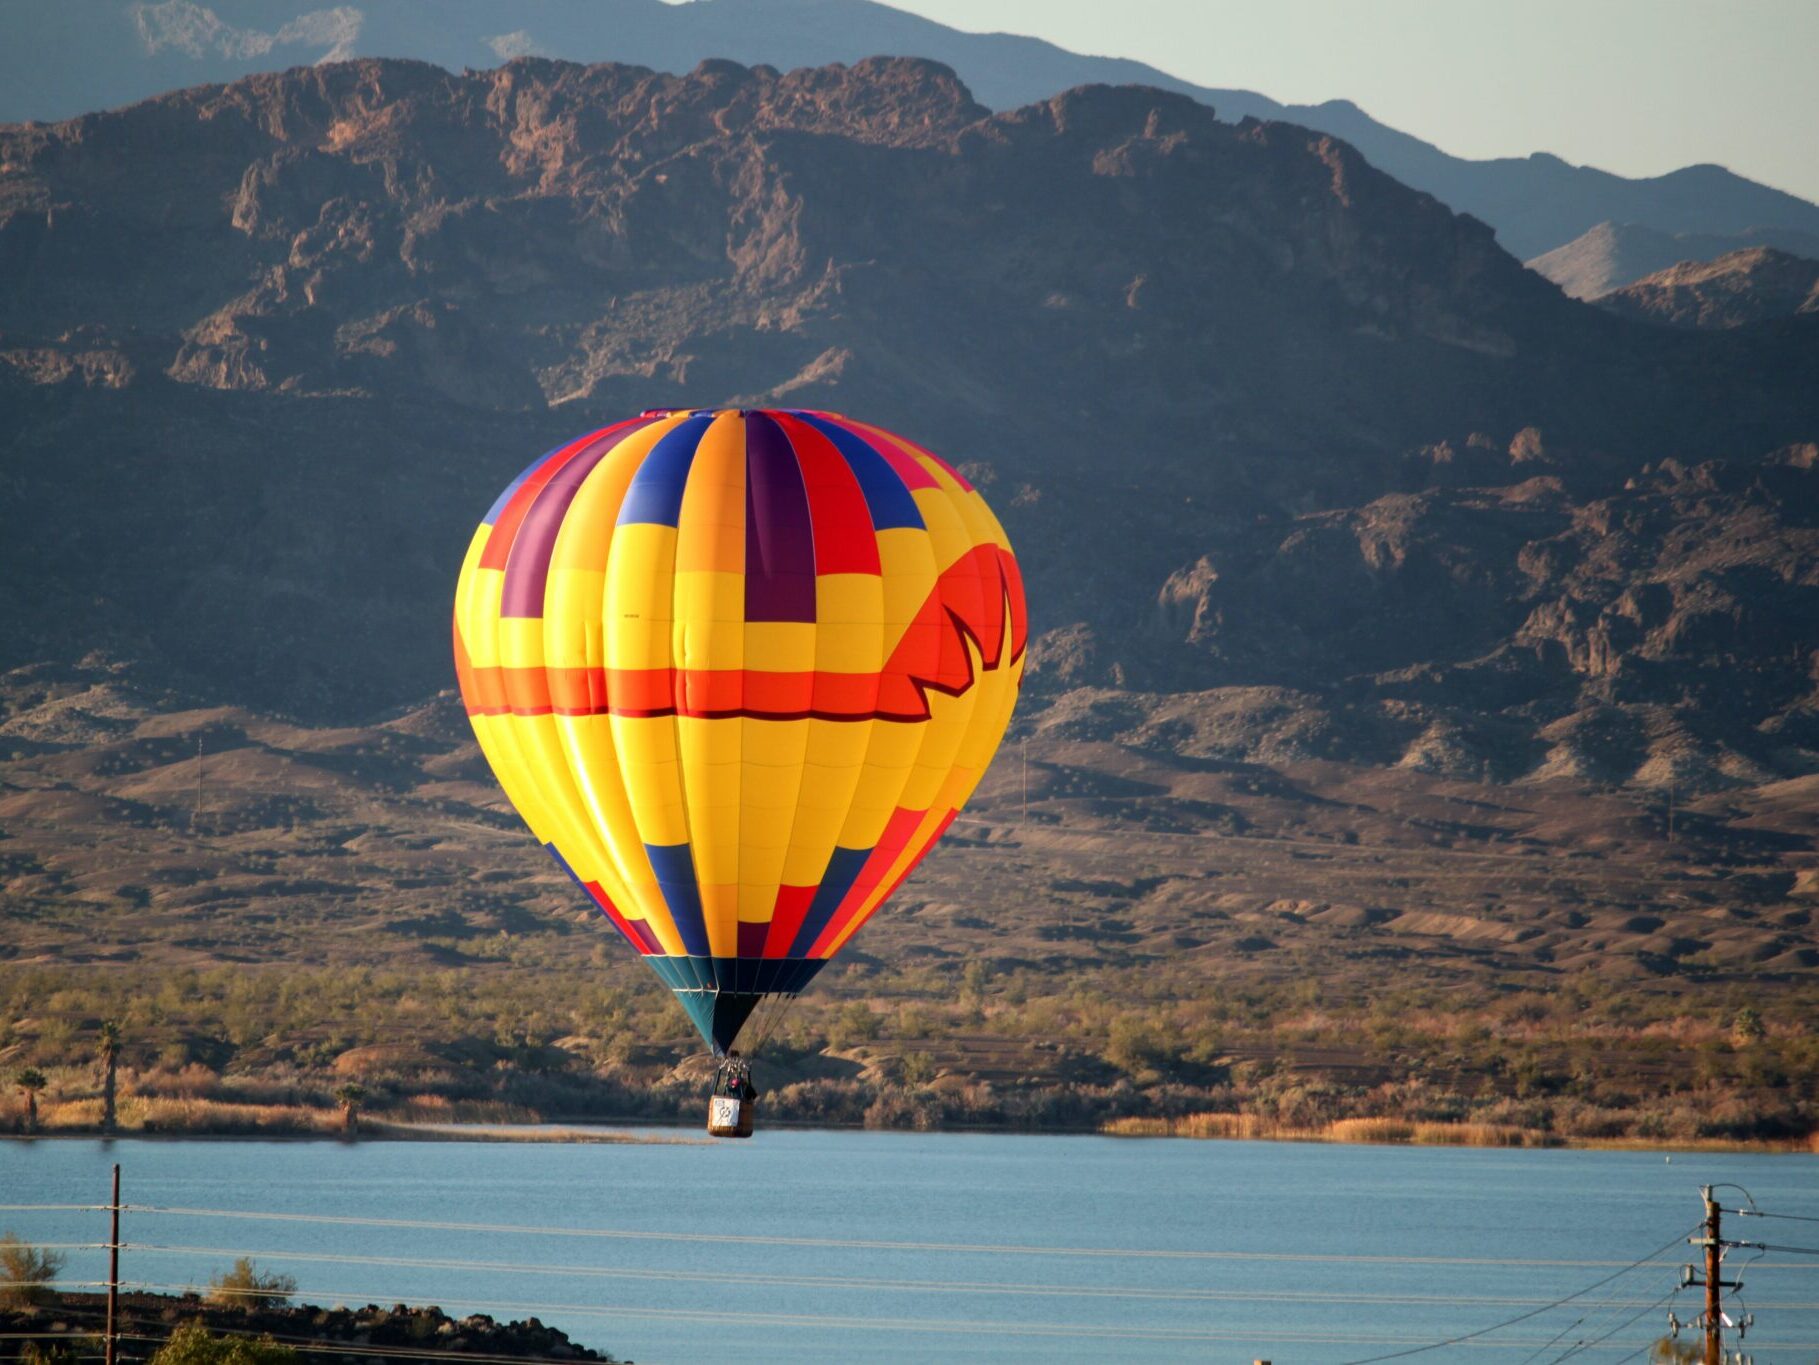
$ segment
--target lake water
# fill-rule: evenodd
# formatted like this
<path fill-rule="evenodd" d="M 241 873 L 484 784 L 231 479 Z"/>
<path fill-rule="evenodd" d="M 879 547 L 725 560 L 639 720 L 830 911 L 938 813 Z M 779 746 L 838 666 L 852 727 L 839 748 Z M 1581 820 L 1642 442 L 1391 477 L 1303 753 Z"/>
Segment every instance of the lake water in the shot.
<path fill-rule="evenodd" d="M 459 1142 L 53 1141 L 0 1143 L 0 1204 L 105 1203 L 109 1165 L 121 1163 L 126 1204 L 217 1213 L 129 1212 L 123 1218 L 122 1278 L 145 1285 L 199 1285 L 242 1253 L 295 1278 L 308 1302 L 413 1302 L 555 1323 L 581 1343 L 640 1361 L 1173 1360 L 1351 1362 L 1478 1330 L 1540 1307 L 1528 1320 L 1413 1360 L 1553 1361 L 1583 1340 L 1577 1362 L 1636 1360 L 1675 1309 L 1684 1320 L 1698 1311 L 1697 1290 L 1672 1295 L 1705 1183 L 1737 1182 L 1765 1209 L 1819 1219 L 1819 1160 L 1796 1156 L 1465 1150 L 1239 1142 L 768 1130 L 750 1142 L 607 1146 Z M 1819 1257 L 1770 1252 L 1744 1271 L 1744 1296 L 1757 1319 L 1746 1343 L 1758 1363 L 1819 1361 Z M 103 1212 L 0 1210 L 0 1224 L 39 1244 L 104 1241 Z M 1728 1220 L 1727 1235 L 1819 1248 L 1819 1223 Z M 72 1249 L 65 1279 L 91 1281 L 103 1273 L 103 1252 Z M 1616 1278 L 1558 1308 L 1545 1306 L 1613 1274 Z"/>

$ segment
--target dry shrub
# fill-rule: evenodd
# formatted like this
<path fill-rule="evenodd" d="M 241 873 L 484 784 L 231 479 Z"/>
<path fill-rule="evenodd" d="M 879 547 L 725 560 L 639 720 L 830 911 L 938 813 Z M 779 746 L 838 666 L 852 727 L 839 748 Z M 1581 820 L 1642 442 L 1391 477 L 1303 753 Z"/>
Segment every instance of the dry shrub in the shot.
<path fill-rule="evenodd" d="M 381 1111 L 376 1111 L 376 1116 L 384 1120 L 411 1123 L 446 1123 L 454 1121 L 455 1105 L 449 1098 L 438 1095 L 416 1095 L 405 1098 Z"/>
<path fill-rule="evenodd" d="M 1559 1131 L 1577 1138 L 1617 1139 L 1630 1136 L 1640 1116 L 1636 1110 L 1615 1109 L 1593 1104 L 1567 1100 L 1556 1105 L 1555 1127 Z"/>
<path fill-rule="evenodd" d="M 136 1093 L 151 1096 L 174 1096 L 191 1099 L 215 1099 L 223 1097 L 223 1079 L 214 1069 L 200 1063 L 190 1062 L 178 1068 L 160 1068 L 126 1072 L 124 1077 Z"/>

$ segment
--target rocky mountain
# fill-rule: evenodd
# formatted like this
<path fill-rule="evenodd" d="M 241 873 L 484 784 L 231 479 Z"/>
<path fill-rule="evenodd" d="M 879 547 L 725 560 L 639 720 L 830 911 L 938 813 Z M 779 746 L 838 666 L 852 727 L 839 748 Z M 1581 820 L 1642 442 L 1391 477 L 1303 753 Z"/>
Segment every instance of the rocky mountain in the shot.
<path fill-rule="evenodd" d="M 409 61 L 332 64 L 181 92 L 121 111 L 0 130 L 0 398 L 6 485 L 0 575 L 28 590 L 0 599 L 0 666 L 97 656 L 132 662 L 147 685 L 334 722 L 412 703 L 448 684 L 446 603 L 471 526 L 512 472 L 564 436 L 647 406 L 746 402 L 848 409 L 914 435 L 966 467 L 1002 511 L 1027 572 L 1036 630 L 1028 719 L 1092 737 L 1283 762 L 1298 756 L 1493 774 L 1715 787 L 1801 774 L 1819 762 L 1811 623 L 1818 619 L 1819 320 L 1804 316 L 1726 333 L 1648 327 L 1572 301 L 1500 249 L 1485 226 L 1395 182 L 1338 139 L 1285 123 L 1223 122 L 1199 102 L 1153 89 L 1090 87 L 992 115 L 946 67 L 902 59 L 790 72 L 709 62 L 686 77 L 525 59 L 463 76 Z"/>
<path fill-rule="evenodd" d="M 1292 122 L 1344 138 L 1381 170 L 1495 226 L 1502 245 L 1522 259 L 1556 249 L 1604 221 L 1642 224 L 1663 233 L 1737 234 L 1756 227 L 1819 234 L 1819 206 L 1710 165 L 1690 166 L 1659 177 L 1625 178 L 1547 154 L 1477 161 L 1451 156 L 1427 141 L 1381 124 L 1347 100 L 1288 106 L 1252 91 L 1200 87 L 1136 61 L 1081 55 L 1024 35 L 966 33 L 869 0 L 539 0 L 504 10 L 493 0 L 371 0 L 333 5 L 301 0 L 97 0 L 81 6 L 19 6 L 0 19 L 0 119 L 57 119 L 150 96 L 173 87 L 231 80 L 262 70 L 361 56 L 418 58 L 458 71 L 528 54 L 588 62 L 617 61 L 681 74 L 710 57 L 791 67 L 853 62 L 877 54 L 933 58 L 954 68 L 982 103 L 997 110 L 1024 106 L 1085 83 L 1141 84 L 1189 95 L 1235 118 L 1251 117 Z M 1611 285 L 1685 258 L 1684 252 Z"/>
<path fill-rule="evenodd" d="M 1708 262 L 1685 261 L 1601 297 L 1600 306 L 1620 315 L 1682 327 L 1735 327 L 1780 317 L 1819 312 L 1819 261 L 1759 246 L 1729 253 Z"/>
<path fill-rule="evenodd" d="M 1704 262 L 1738 251 L 1767 246 L 1797 256 L 1819 259 L 1819 233 L 1757 226 L 1734 234 L 1666 232 L 1637 223 L 1603 222 L 1572 241 L 1528 261 L 1528 266 L 1560 285 L 1570 297 L 1594 300 L 1645 277 L 1685 262 Z"/>

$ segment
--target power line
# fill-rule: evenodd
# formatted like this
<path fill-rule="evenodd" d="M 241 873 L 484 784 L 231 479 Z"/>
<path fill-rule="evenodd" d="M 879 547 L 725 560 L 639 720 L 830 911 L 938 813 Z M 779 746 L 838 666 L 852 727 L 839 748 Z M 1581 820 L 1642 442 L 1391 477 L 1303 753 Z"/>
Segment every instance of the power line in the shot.
<path fill-rule="evenodd" d="M 1681 1287 L 1677 1283 L 1653 1303 L 1646 1306 L 1630 1317 L 1596 1338 L 1576 1345 L 1549 1364 L 1557 1365 L 1575 1355 L 1590 1349 L 1627 1328 L 1652 1311 L 1657 1310 L 1671 1300 Z"/>
<path fill-rule="evenodd" d="M 1588 1335 L 1606 1314 L 1616 1314 L 1638 1306 L 1633 1300 L 1618 1299 L 1623 1290 L 1614 1283 L 1612 1288 L 1594 1304 L 1586 1306 L 1578 1318 L 1561 1331 L 1543 1348 L 1523 1363 L 1540 1357 L 1562 1342 L 1568 1334 L 1577 1328 L 1584 1326 Z"/>
<path fill-rule="evenodd" d="M 1811 1223 L 1819 1223 L 1819 1217 L 1762 1211 L 1751 1209 L 1732 1209 L 1726 1211 L 1738 1216 L 1766 1218 Z"/>
<path fill-rule="evenodd" d="M 102 1250 L 108 1247 L 109 1243 L 57 1243 L 35 1242 L 31 1245 L 37 1250 L 57 1251 L 72 1250 Z"/>
<path fill-rule="evenodd" d="M 1529 1365 L 1557 1344 L 1571 1331 L 1586 1321 L 1589 1312 L 1572 1321 L 1540 1347 L 1525 1357 L 1517 1365 Z"/>
<path fill-rule="evenodd" d="M 968 1254 L 1315 1263 L 1573 1268 L 1633 1268 L 1634 1264 L 1602 1259 L 1428 1256 L 1099 1247 L 1058 1247 L 1018 1244 L 955 1243 L 773 1236 L 749 1234 L 675 1232 L 639 1229 L 589 1228 L 373 1218 L 295 1213 L 277 1213 L 181 1206 L 131 1205 L 122 1206 L 126 1213 L 421 1230 L 723 1244 L 901 1251 L 932 1251 Z"/>
<path fill-rule="evenodd" d="M 1689 1233 L 1683 1233 L 1675 1236 L 1655 1250 L 1572 1294 L 1488 1327 L 1410 1349 L 1349 1362 L 1348 1365 L 1372 1365 L 1376 1362 L 1401 1358 L 1465 1342 L 1511 1326 L 1562 1306 L 1591 1292 L 1658 1257 L 1680 1244 Z M 1699 1230 L 1696 1224 L 1692 1231 Z"/>
<path fill-rule="evenodd" d="M 1603 1301 L 1596 1310 L 1585 1315 L 1584 1329 L 1576 1339 L 1564 1345 L 1562 1355 L 1550 1357 L 1548 1364 L 1573 1357 L 1621 1330 L 1636 1318 L 1658 1307 L 1682 1287 L 1676 1274 L 1664 1298 L 1647 1303 Z M 1628 1311 L 1633 1311 L 1635 1316 L 1623 1317 Z"/>
<path fill-rule="evenodd" d="M 1222 1302 L 1245 1301 L 1321 1304 L 1400 1304 L 1493 1306 L 1510 1307 L 1546 1304 L 1548 1300 L 1530 1297 L 1428 1294 L 1424 1295 L 1155 1288 L 996 1281 L 963 1281 L 746 1272 L 720 1272 L 581 1265 L 537 1265 L 520 1262 L 368 1255 L 152 1243 L 123 1243 L 121 1250 L 162 1255 L 245 1257 L 265 1261 L 415 1268 L 477 1272 L 845 1290 L 926 1292 L 948 1294 L 1052 1296 Z M 1785 1306 L 1819 1310 L 1819 1302 Z M 1617 1308 L 1634 1307 L 1634 1301 L 1615 1303 Z"/>

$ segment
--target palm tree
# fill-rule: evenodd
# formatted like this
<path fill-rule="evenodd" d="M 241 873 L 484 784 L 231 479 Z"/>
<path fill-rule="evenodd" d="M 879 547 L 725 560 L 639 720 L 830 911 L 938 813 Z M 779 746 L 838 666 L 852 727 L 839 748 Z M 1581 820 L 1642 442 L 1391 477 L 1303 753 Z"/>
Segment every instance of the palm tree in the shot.
<path fill-rule="evenodd" d="M 98 1042 L 98 1056 L 104 1068 L 104 1086 L 103 1090 L 104 1108 L 102 1127 L 104 1134 L 114 1134 L 116 1127 L 116 1080 L 117 1062 L 122 1040 L 122 1032 L 117 1020 L 107 1020 L 101 1025 Z"/>
<path fill-rule="evenodd" d="M 335 1098 L 340 1101 L 342 1108 L 343 1130 L 351 1135 L 358 1131 L 358 1107 L 367 1095 L 364 1087 L 356 1083 L 347 1083 L 338 1088 L 335 1093 Z"/>
<path fill-rule="evenodd" d="M 18 1072 L 15 1078 L 15 1084 L 25 1096 L 27 1104 L 26 1132 L 35 1132 L 38 1126 L 37 1093 L 47 1085 L 47 1079 L 42 1071 L 32 1067 L 26 1067 Z"/>

